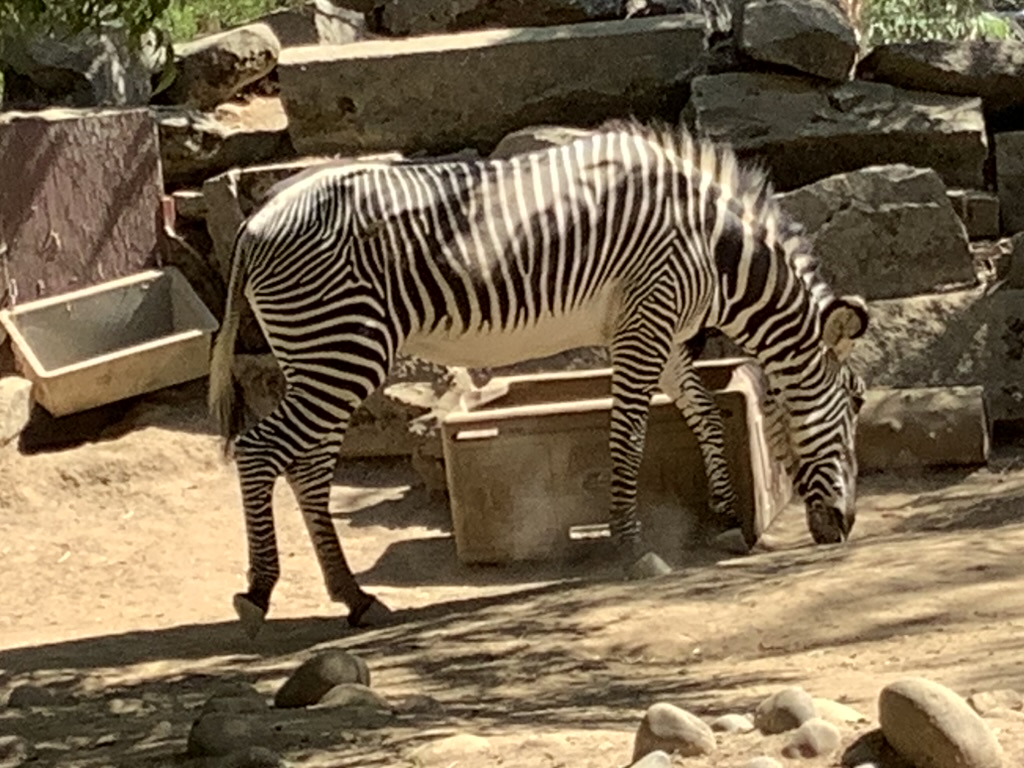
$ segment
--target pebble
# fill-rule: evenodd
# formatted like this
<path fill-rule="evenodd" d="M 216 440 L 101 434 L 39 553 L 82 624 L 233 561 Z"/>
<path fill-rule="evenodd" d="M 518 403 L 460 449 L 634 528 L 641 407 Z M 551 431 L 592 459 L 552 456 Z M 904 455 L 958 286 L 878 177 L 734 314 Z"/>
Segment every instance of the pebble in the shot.
<path fill-rule="evenodd" d="M 913 677 L 897 681 L 884 687 L 879 695 L 879 720 L 884 737 L 902 757 L 912 764 L 926 768 L 1003 768 L 1004 763 L 1002 750 L 995 736 L 985 721 L 963 698 L 947 687 L 925 678 Z"/>
<path fill-rule="evenodd" d="M 7 706 L 11 708 L 18 708 L 22 709 L 34 707 L 47 707 L 57 705 L 57 698 L 53 691 L 44 687 L 28 684 L 24 684 L 14 688 L 9 695 Z"/>
<path fill-rule="evenodd" d="M 1024 697 L 1016 691 L 1011 689 L 1000 689 L 989 691 L 978 692 L 969 696 L 967 700 L 971 707 L 979 714 L 984 716 L 995 710 L 1001 709 L 1016 710 L 1024 710 Z"/>
<path fill-rule="evenodd" d="M 195 721 L 189 733 L 186 751 L 189 756 L 223 756 L 235 751 L 258 745 L 258 742 L 266 740 L 267 733 L 263 724 L 259 719 L 251 716 L 217 712 L 213 712 L 202 716 Z"/>
<path fill-rule="evenodd" d="M 217 760 L 215 764 L 216 768 L 283 768 L 287 765 L 280 755 L 267 748 L 256 746 L 232 751 Z"/>
<path fill-rule="evenodd" d="M 721 716 L 712 721 L 710 725 L 713 731 L 728 733 L 747 733 L 754 730 L 754 724 L 747 716 L 743 715 L 730 713 Z"/>
<path fill-rule="evenodd" d="M 25 738 L 15 735 L 0 736 L 0 768 L 17 768 L 35 758 L 35 751 L 32 746 Z"/>
<path fill-rule="evenodd" d="M 741 768 L 783 768 L 782 764 L 774 758 L 766 756 L 757 756 L 742 764 Z"/>
<path fill-rule="evenodd" d="M 392 720 L 395 711 L 387 701 L 364 685 L 348 683 L 335 686 L 328 691 L 315 706 L 317 709 L 330 708 L 339 711 L 348 727 L 359 728 L 373 728 L 382 727 Z"/>
<path fill-rule="evenodd" d="M 492 748 L 490 741 L 483 737 L 471 734 L 458 734 L 429 742 L 412 751 L 410 756 L 415 763 L 422 766 L 439 765 L 449 766 L 454 765 L 469 765 L 480 759 L 485 753 L 489 753 Z"/>
<path fill-rule="evenodd" d="M 665 752 L 658 749 L 647 754 L 638 761 L 631 764 L 628 768 L 671 768 L 672 764 L 671 757 Z"/>
<path fill-rule="evenodd" d="M 801 687 L 795 686 L 778 691 L 762 701 L 757 708 L 754 718 L 754 725 L 765 734 L 776 734 L 795 729 L 808 720 L 816 716 L 816 712 L 813 698 Z"/>
<path fill-rule="evenodd" d="M 659 702 L 650 706 L 646 712 L 636 734 L 634 745 L 633 760 L 637 760 L 649 753 L 658 750 L 687 757 L 710 754 L 716 747 L 716 740 L 711 728 L 698 717 L 683 709 L 666 702 Z"/>
<path fill-rule="evenodd" d="M 305 707 L 319 702 L 326 693 L 337 685 L 348 683 L 356 683 L 366 686 L 370 685 L 369 669 L 363 660 L 343 650 L 335 649 L 317 655 L 300 665 L 284 684 L 275 696 L 274 705 L 279 708 Z"/>
<path fill-rule="evenodd" d="M 790 759 L 801 758 L 810 758 L 830 755 L 839 748 L 841 741 L 840 733 L 837 727 L 831 723 L 818 717 L 806 721 L 792 733 L 782 751 L 783 756 Z"/>
<path fill-rule="evenodd" d="M 855 709 L 839 702 L 830 699 L 814 697 L 813 700 L 816 716 L 821 718 L 835 725 L 841 725 L 867 722 L 868 718 Z"/>
<path fill-rule="evenodd" d="M 166 720 L 161 720 L 154 725 L 144 739 L 144 741 L 149 742 L 160 741 L 168 739 L 173 735 L 173 726 L 171 722 Z"/>

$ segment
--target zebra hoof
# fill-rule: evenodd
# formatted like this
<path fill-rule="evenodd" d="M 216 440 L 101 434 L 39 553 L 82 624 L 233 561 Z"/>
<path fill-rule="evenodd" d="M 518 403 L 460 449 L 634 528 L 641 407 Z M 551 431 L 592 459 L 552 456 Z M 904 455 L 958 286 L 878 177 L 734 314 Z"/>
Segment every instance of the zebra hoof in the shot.
<path fill-rule="evenodd" d="M 627 569 L 627 578 L 631 580 L 640 580 L 653 578 L 665 575 L 671 573 L 672 569 L 663 559 L 653 552 L 648 552 L 642 556 L 631 564 Z"/>
<path fill-rule="evenodd" d="M 348 617 L 348 622 L 350 626 L 354 628 L 361 627 L 369 627 L 380 626 L 388 623 L 392 620 L 394 613 L 376 598 L 372 598 L 361 609 L 351 611 Z"/>
<path fill-rule="evenodd" d="M 262 627 L 265 620 L 266 612 L 252 601 L 247 595 L 240 593 L 233 596 L 233 605 L 246 635 L 251 639 L 255 639 Z"/>

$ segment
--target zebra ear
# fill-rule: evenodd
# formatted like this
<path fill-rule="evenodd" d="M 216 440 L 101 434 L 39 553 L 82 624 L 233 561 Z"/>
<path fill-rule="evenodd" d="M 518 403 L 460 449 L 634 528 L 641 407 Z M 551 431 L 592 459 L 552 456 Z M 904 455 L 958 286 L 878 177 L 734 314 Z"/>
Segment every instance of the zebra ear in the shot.
<path fill-rule="evenodd" d="M 822 320 L 823 340 L 828 347 L 832 349 L 840 360 L 845 360 L 852 350 L 853 340 L 862 336 L 868 328 L 869 318 L 867 303 L 860 296 L 847 296 L 834 298 L 822 311 Z"/>

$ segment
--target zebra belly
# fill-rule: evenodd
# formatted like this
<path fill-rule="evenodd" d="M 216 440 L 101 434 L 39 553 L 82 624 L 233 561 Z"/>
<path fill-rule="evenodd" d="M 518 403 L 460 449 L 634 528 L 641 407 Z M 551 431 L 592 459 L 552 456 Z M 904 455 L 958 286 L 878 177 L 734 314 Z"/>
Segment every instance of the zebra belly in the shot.
<path fill-rule="evenodd" d="M 548 356 L 572 349 L 590 346 L 606 346 L 610 342 L 614 325 L 616 302 L 609 290 L 608 294 L 586 304 L 572 312 L 558 315 L 545 314 L 531 323 L 514 328 L 486 328 L 461 331 L 440 327 L 432 333 L 420 332 L 411 334 L 402 346 L 404 353 L 441 365 L 472 367 L 496 367 Z"/>

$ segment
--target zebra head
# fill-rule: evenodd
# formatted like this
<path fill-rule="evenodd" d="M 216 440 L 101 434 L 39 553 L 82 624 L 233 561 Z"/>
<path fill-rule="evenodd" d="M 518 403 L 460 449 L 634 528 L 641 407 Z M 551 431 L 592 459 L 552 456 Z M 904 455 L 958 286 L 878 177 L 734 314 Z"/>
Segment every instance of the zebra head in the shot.
<path fill-rule="evenodd" d="M 822 364 L 808 402 L 789 402 L 790 416 L 795 422 L 792 436 L 798 465 L 794 480 L 795 489 L 804 501 L 809 531 L 817 544 L 841 543 L 848 538 L 856 519 L 856 482 L 858 470 L 855 445 L 857 416 L 864 401 L 865 384 L 847 363 L 855 339 L 864 334 L 868 326 L 868 306 L 858 297 L 831 298 L 821 311 Z"/>

